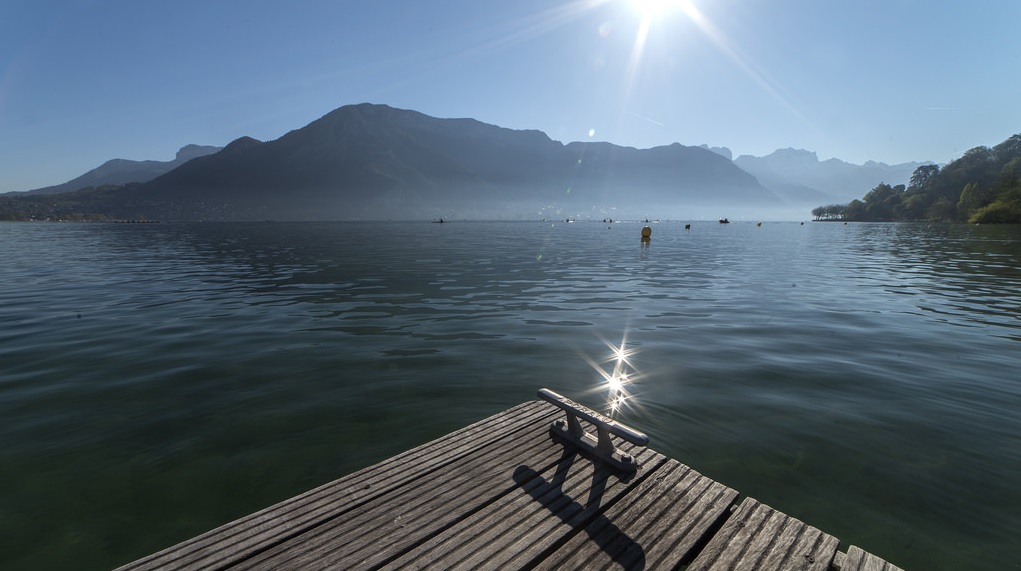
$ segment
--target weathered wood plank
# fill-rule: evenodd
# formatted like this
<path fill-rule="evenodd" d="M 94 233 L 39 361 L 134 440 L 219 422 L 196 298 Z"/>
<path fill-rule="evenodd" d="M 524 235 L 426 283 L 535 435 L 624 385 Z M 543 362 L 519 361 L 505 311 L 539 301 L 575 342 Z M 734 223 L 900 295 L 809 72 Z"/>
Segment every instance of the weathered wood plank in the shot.
<path fill-rule="evenodd" d="M 167 569 L 219 569 L 240 561 L 300 533 L 335 518 L 420 477 L 440 470 L 476 453 L 481 448 L 492 447 L 494 434 L 508 434 L 530 428 L 537 424 L 547 425 L 555 415 L 551 407 L 535 401 L 530 401 L 478 422 L 438 439 L 295 497 L 123 566 L 122 570 Z M 417 471 L 411 472 L 406 468 L 415 465 Z"/>
<path fill-rule="evenodd" d="M 826 571 L 831 565 L 843 571 L 903 571 L 856 547 L 839 554 L 837 539 L 748 497 L 734 512 L 738 492 L 652 450 L 617 441 L 616 445 L 636 460 L 637 472 L 620 471 L 586 456 L 576 446 L 551 436 L 550 425 L 562 413 L 551 404 L 531 401 L 125 566 L 121 570 L 164 569 L 401 569 L 408 568 L 461 569 L 672 569 L 687 565 L 690 570 L 800 569 Z"/>
<path fill-rule="evenodd" d="M 534 422 L 526 429 L 503 437 L 496 445 L 467 458 L 432 477 L 417 479 L 413 485 L 380 497 L 339 518 L 286 541 L 238 565 L 235 569 L 265 569 L 372 568 L 400 556 L 464 518 L 483 510 L 513 489 L 514 483 L 500 477 L 523 460 L 545 466 L 552 466 L 562 454 L 562 448 L 547 435 L 552 417 L 544 417 L 544 421 Z M 416 472 L 416 466 L 408 466 L 408 472 Z"/>
<path fill-rule="evenodd" d="M 608 509 L 603 517 L 597 519 L 539 564 L 536 569 L 672 569 L 690 561 L 726 516 L 737 497 L 736 491 L 701 475 L 690 468 L 670 459 L 625 498 Z"/>
<path fill-rule="evenodd" d="M 807 570 L 826 571 L 834 560 L 839 544 L 836 538 L 798 520 L 775 510 L 751 498 L 746 498 L 738 510 L 724 525 L 689 566 L 689 571 L 722 569 L 733 570 Z"/>
<path fill-rule="evenodd" d="M 851 546 L 848 551 L 840 567 L 840 571 L 903 571 L 902 569 L 856 546 Z"/>
<path fill-rule="evenodd" d="M 665 457 L 648 449 L 630 449 L 640 466 L 635 474 L 622 481 L 616 472 L 603 465 L 596 466 L 569 447 L 553 466 L 544 467 L 522 462 L 502 476 L 516 487 L 482 513 L 478 512 L 387 565 L 383 569 L 399 569 L 413 565 L 418 568 L 451 569 L 514 569 L 530 567 L 595 519 L 600 518 L 603 510 L 617 502 L 664 461 Z"/>

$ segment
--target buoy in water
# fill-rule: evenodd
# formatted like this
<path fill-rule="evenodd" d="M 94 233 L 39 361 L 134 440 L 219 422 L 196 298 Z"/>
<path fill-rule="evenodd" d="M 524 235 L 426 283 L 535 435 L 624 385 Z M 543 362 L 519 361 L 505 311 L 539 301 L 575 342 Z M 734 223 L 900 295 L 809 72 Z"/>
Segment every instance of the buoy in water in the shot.
<path fill-rule="evenodd" d="M 687 224 L 685 224 L 684 229 L 686 230 L 690 230 L 691 228 L 691 224 L 689 223 Z"/>
<path fill-rule="evenodd" d="M 642 238 L 649 238 L 651 237 L 652 229 L 648 226 L 646 226 L 642 228 L 641 233 Z"/>

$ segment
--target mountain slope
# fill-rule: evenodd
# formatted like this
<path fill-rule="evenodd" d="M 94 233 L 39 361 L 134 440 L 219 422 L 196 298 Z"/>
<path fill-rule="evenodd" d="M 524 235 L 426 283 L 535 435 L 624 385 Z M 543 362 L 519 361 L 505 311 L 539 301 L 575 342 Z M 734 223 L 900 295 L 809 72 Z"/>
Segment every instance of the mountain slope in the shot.
<path fill-rule="evenodd" d="M 30 190 L 26 194 L 54 194 L 68 192 L 88 187 L 97 187 L 107 185 L 122 185 L 133 182 L 147 182 L 180 166 L 192 159 L 217 152 L 222 148 L 213 146 L 187 145 L 177 152 L 174 161 L 156 161 L 152 160 L 140 161 L 121 159 L 112 159 L 80 176 L 62 184 Z"/>
<path fill-rule="evenodd" d="M 201 209 L 236 207 L 238 217 L 301 219 L 475 217 L 533 218 L 543 214 L 593 212 L 644 204 L 633 213 L 656 214 L 669 207 L 680 215 L 685 206 L 727 202 L 767 206 L 781 205 L 778 198 L 724 158 L 704 149 L 675 145 L 641 150 L 600 143 L 559 143 L 540 132 L 505 129 L 470 119 L 441 119 L 381 105 L 363 104 L 343 107 L 274 141 L 237 140 L 216 154 L 195 160 L 134 190 L 139 200 L 192 206 L 196 216 Z"/>
<path fill-rule="evenodd" d="M 778 150 L 763 157 L 741 155 L 733 161 L 739 167 L 757 177 L 760 182 L 791 203 L 803 204 L 810 203 L 818 204 L 828 202 L 843 203 L 861 195 L 882 182 L 893 184 L 905 184 L 917 167 L 931 163 L 915 162 L 890 165 L 873 161 L 869 161 L 862 165 L 851 164 L 837 159 L 819 160 L 816 153 L 799 149 L 788 148 Z"/>

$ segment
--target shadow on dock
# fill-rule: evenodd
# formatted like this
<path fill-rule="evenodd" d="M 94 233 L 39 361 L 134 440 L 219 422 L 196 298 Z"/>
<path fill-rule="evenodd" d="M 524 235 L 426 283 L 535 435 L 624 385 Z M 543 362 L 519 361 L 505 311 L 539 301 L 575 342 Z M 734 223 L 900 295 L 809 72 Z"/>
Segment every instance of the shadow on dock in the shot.
<path fill-rule="evenodd" d="M 314 489 L 137 560 L 119 568 L 132 571 L 272 569 L 276 571 L 316 569 L 359 569 L 386 571 L 423 568 L 537 570 L 582 569 L 685 569 L 691 571 L 746 569 L 795 569 L 807 571 L 897 571 L 896 567 L 853 545 L 842 553 L 836 538 L 748 497 L 738 504 L 738 492 L 646 446 L 645 436 L 548 391 L 540 391 L 541 401 L 527 402 Z M 594 436 L 570 432 L 571 419 L 558 418 L 567 410 L 603 432 Z"/>
<path fill-rule="evenodd" d="M 583 505 L 566 493 L 563 487 L 572 466 L 579 454 L 566 449 L 550 482 L 534 470 L 522 464 L 514 470 L 513 478 L 517 485 L 537 502 L 576 531 L 584 530 L 592 541 L 615 562 L 625 569 L 634 570 L 645 570 L 645 553 L 642 546 L 617 527 L 602 511 L 602 500 L 608 479 L 617 474 L 603 466 L 596 468 L 593 472 L 586 503 Z M 545 559 L 561 546 L 555 545 L 537 557 L 535 563 Z M 629 481 L 634 474 L 624 474 L 619 478 L 623 482 Z M 567 542 L 566 536 L 560 544 Z M 591 466 L 587 460 L 583 464 Z"/>

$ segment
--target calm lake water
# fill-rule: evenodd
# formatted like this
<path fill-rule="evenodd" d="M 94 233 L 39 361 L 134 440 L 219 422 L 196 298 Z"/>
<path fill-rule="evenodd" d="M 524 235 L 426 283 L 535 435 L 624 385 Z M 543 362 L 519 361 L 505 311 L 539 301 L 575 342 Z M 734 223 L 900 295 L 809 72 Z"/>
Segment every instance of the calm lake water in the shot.
<path fill-rule="evenodd" d="M 625 338 L 635 367 L 632 406 L 618 418 L 649 434 L 654 448 L 726 484 L 908 569 L 1021 569 L 1021 227 L 901 224 L 762 223 L 655 223 L 650 244 L 639 243 L 641 223 L 441 223 L 104 224 L 0 223 L 0 569 L 104 569 L 124 563 L 528 400 L 543 386 L 605 411 L 597 365 Z"/>

